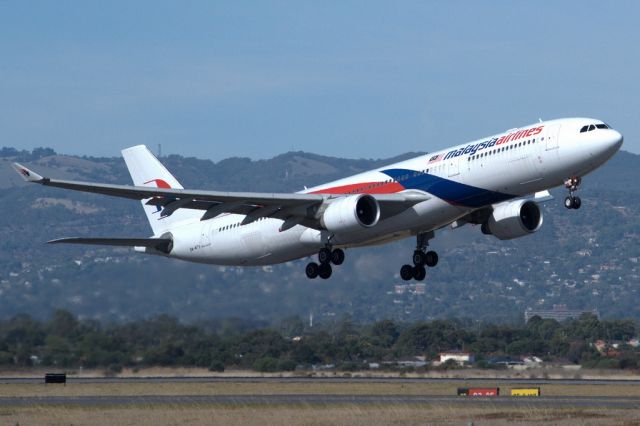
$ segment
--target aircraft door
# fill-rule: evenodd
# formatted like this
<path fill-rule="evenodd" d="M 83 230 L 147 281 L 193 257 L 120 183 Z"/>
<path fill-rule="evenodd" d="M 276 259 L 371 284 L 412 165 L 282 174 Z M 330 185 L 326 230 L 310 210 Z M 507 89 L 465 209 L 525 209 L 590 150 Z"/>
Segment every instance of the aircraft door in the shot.
<path fill-rule="evenodd" d="M 545 145 L 547 151 L 559 148 L 559 138 L 560 124 L 556 124 L 548 127 L 548 128 L 545 134 Z"/>
<path fill-rule="evenodd" d="M 451 177 L 460 174 L 460 170 L 459 166 L 460 162 L 460 157 L 449 158 L 447 165 L 448 167 L 448 176 Z"/>
<path fill-rule="evenodd" d="M 200 229 L 201 236 L 200 239 L 200 247 L 202 248 L 207 247 L 211 245 L 211 241 L 210 239 L 213 227 L 213 225 L 205 221 L 201 226 Z"/>

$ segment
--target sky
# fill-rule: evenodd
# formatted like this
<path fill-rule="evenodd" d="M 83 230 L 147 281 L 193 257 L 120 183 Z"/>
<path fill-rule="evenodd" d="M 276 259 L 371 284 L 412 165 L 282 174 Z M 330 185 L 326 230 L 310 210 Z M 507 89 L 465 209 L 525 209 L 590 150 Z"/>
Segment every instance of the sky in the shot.
<path fill-rule="evenodd" d="M 347 158 L 385 158 L 411 151 L 432 151 L 545 119 L 580 116 L 602 119 L 623 133 L 626 150 L 640 154 L 640 24 L 640 2 L 634 1 L 398 1 L 181 1 L 0 1 L 0 145 L 29 150 L 43 145 L 65 154 L 115 157 L 127 146 L 146 144 L 155 151 L 160 143 L 163 153 L 219 160 L 229 157 L 269 158 L 293 150 Z"/>

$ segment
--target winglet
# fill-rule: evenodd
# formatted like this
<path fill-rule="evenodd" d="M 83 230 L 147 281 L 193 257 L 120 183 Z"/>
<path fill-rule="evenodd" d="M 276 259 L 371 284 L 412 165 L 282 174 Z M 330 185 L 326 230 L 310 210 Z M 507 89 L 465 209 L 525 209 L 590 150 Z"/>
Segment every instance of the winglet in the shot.
<path fill-rule="evenodd" d="M 25 167 L 18 163 L 14 162 L 12 165 L 14 169 L 18 172 L 25 181 L 32 182 L 40 182 L 44 180 L 42 176 Z"/>

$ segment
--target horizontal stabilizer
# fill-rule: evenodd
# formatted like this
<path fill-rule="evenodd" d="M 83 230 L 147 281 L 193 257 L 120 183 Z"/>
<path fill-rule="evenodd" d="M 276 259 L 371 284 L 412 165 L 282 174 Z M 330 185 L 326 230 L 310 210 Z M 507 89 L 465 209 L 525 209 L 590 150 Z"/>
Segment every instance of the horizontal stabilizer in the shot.
<path fill-rule="evenodd" d="M 172 240 L 167 238 L 63 238 L 54 240 L 46 242 L 49 244 L 58 244 L 62 243 L 71 244 L 82 244 L 103 245 L 116 246 L 139 247 L 143 247 L 152 248 L 165 253 L 170 253 L 172 246 Z"/>

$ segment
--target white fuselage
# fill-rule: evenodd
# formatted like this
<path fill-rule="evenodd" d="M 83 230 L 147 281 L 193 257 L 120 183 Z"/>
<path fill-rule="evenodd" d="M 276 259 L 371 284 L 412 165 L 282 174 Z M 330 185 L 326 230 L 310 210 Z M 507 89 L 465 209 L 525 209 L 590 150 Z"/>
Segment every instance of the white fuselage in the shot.
<path fill-rule="evenodd" d="M 378 222 L 375 226 L 344 234 L 336 234 L 299 225 L 280 232 L 283 220 L 267 218 L 242 225 L 245 215 L 223 214 L 208 220 L 189 220 L 175 225 L 170 231 L 173 237 L 173 249 L 169 256 L 190 261 L 226 265 L 260 265 L 280 263 L 314 254 L 330 240 L 332 245 L 339 247 L 352 247 L 378 244 L 441 228 L 476 210 L 561 185 L 567 178 L 583 176 L 600 166 L 615 154 L 622 144 L 622 134 L 610 128 L 597 128 L 592 131 L 579 132 L 584 126 L 604 124 L 599 120 L 584 118 L 569 118 L 538 123 L 366 172 L 305 190 L 304 193 L 339 194 L 380 194 L 407 191 L 417 191 L 430 195 L 429 199 L 419 203 L 394 216 Z"/>

